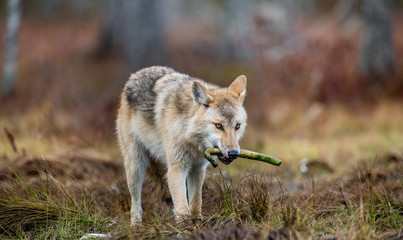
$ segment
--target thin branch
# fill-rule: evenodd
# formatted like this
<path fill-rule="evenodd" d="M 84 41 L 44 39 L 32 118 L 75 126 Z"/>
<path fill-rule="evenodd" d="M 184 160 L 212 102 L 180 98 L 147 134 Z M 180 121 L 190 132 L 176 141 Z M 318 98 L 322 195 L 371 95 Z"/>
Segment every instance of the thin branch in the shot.
<path fill-rule="evenodd" d="M 269 163 L 278 166 L 280 166 L 282 161 L 272 156 L 267 155 L 247 150 L 242 149 L 241 148 L 239 157 Z M 220 149 L 216 148 L 207 148 L 205 152 L 205 158 L 214 166 L 212 167 L 217 167 L 218 165 L 217 161 L 211 156 L 214 155 L 221 155 Z"/>

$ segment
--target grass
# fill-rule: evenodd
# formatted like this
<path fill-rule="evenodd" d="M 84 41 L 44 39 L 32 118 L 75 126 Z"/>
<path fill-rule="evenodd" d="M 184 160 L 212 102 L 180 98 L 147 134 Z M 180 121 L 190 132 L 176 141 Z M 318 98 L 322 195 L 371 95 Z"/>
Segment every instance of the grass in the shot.
<path fill-rule="evenodd" d="M 11 178 L 1 181 L 0 200 L 0 235 L 2 239 L 61 239 L 78 238 L 87 233 L 110 233 L 117 239 L 160 239 L 164 238 L 221 239 L 236 235 L 236 239 L 248 236 L 248 239 L 260 239 L 270 236 L 286 236 L 286 239 L 305 239 L 323 237 L 334 237 L 338 239 L 377 239 L 390 232 L 397 232 L 403 223 L 403 159 L 401 155 L 392 155 L 369 163 L 364 163 L 343 177 L 335 179 L 315 182 L 312 178 L 304 183 L 298 182 L 288 183 L 275 176 L 268 177 L 264 172 L 248 170 L 241 176 L 231 176 L 228 171 L 221 169 L 217 175 L 207 177 L 203 193 L 203 218 L 194 220 L 184 225 L 178 225 L 174 220 L 171 213 L 172 204 L 168 202 L 154 202 L 145 195 L 143 205 L 148 208 L 155 204 L 160 205 L 160 210 L 145 214 L 143 226 L 131 229 L 128 225 L 127 204 L 130 200 L 125 186 L 119 186 L 116 194 L 111 194 L 107 188 L 84 187 L 80 180 L 71 180 L 70 184 L 58 176 L 52 176 L 46 168 L 38 177 L 38 181 L 32 183 L 32 179 L 22 177 L 16 172 L 12 172 Z M 164 195 L 162 190 L 153 194 Z M 101 178 L 95 174 L 93 178 Z"/>
<path fill-rule="evenodd" d="M 2 146 L 0 176 L 0 239 L 60 239 L 79 238 L 87 233 L 111 233 L 115 239 L 160 239 L 167 238 L 218 239 L 233 238 L 264 239 L 268 238 L 303 239 L 333 238 L 342 239 L 376 239 L 395 234 L 400 231 L 403 224 L 403 163 L 402 156 L 403 128 L 398 124 L 403 118 L 398 104 L 381 103 L 373 109 L 364 111 L 365 115 L 337 107 L 323 110 L 322 115 L 308 123 L 297 116 L 303 116 L 302 108 L 293 113 L 285 114 L 281 120 L 272 120 L 271 126 L 262 131 L 250 125 L 242 147 L 279 157 L 284 162 L 280 167 L 239 159 L 229 167 L 210 168 L 203 190 L 203 218 L 181 225 L 176 224 L 172 215 L 172 204 L 165 182 L 160 179 L 147 178 L 143 194 L 144 223 L 142 227 L 131 229 L 128 224 L 129 218 L 130 200 L 117 147 L 113 139 L 91 143 L 91 136 L 80 140 L 73 135 L 46 133 L 40 115 L 33 110 L 21 118 L 4 118 L 0 120 L 14 136 L 19 151 L 14 153 L 6 137 L 2 135 L 0 142 Z M 301 158 L 306 158 L 309 171 L 304 174 L 299 171 Z"/>
<path fill-rule="evenodd" d="M 124 177 L 121 157 L 116 142 L 113 129 L 119 93 L 131 70 L 118 56 L 100 60 L 93 57 L 97 40 L 97 22 L 69 21 L 54 21 L 40 22 L 25 18 L 20 37 L 23 55 L 19 60 L 19 79 L 16 93 L 0 103 L 0 239 L 78 239 L 86 233 L 111 233 L 115 239 L 161 239 L 165 238 L 210 239 L 365 239 L 396 238 L 402 230 L 403 202 L 402 156 L 403 148 L 403 112 L 399 99 L 393 101 L 385 97 L 367 102 L 356 95 L 364 90 L 352 62 L 358 52 L 357 38 L 347 39 L 335 29 L 328 38 L 308 40 L 308 49 L 276 63 L 262 59 L 251 65 L 262 65 L 261 73 L 241 64 L 218 64 L 208 55 L 199 56 L 191 51 L 193 43 L 189 41 L 171 52 L 178 55 L 171 65 L 185 72 L 214 82 L 227 81 L 238 74 L 247 74 L 249 82 L 246 102 L 249 119 L 265 119 L 258 127 L 251 121 L 241 144 L 243 148 L 272 155 L 284 161 L 280 167 L 239 159 L 228 167 L 209 169 L 203 190 L 203 218 L 181 225 L 176 224 L 172 215 L 172 203 L 165 182 L 157 178 L 147 178 L 143 194 L 144 224 L 131 230 L 129 223 L 130 200 Z M 400 21 L 396 21 L 397 55 L 402 56 L 402 34 L 398 31 Z M 6 127 L 14 137 L 18 151 L 14 152 L 2 129 Z M 397 61 L 396 78 L 401 79 L 402 62 Z M 302 158 L 306 160 L 307 173 L 300 172 Z M 320 75 L 319 84 L 311 84 L 316 81 L 313 72 Z M 33 41 L 40 45 L 31 47 Z"/>
<path fill-rule="evenodd" d="M 1 222 L 0 237 L 7 239 L 12 239 L 16 238 L 23 239 L 67 239 L 73 237 L 77 238 L 90 231 L 111 231 L 114 227 L 109 227 L 113 222 L 111 218 L 101 216 L 94 208 L 94 199 L 84 190 L 78 190 L 72 191 L 56 178 L 44 172 L 41 173 L 40 182 L 34 185 L 21 178 L 17 173 L 13 172 L 12 178 L 2 182 L 0 193 L 0 224 Z"/>
<path fill-rule="evenodd" d="M 395 102 L 384 101 L 372 106 L 364 105 L 350 108 L 340 105 L 320 106 L 319 112 L 312 118 L 310 111 L 316 106 L 296 106 L 294 109 L 292 103 L 282 103 L 269 110 L 269 125 L 264 127 L 248 126 L 242 146 L 277 157 L 282 160 L 288 169 L 299 172 L 298 168 L 300 160 L 304 158 L 326 162 L 339 174 L 354 166 L 358 160 L 371 159 L 380 154 L 384 154 L 395 151 L 403 151 L 403 124 L 403 113 L 400 105 Z M 260 169 L 265 169 L 269 171 L 281 171 L 281 169 L 274 168 L 265 164 L 254 163 L 252 164 L 248 161 L 238 161 L 232 170 L 236 171 L 243 168 L 256 166 Z"/>

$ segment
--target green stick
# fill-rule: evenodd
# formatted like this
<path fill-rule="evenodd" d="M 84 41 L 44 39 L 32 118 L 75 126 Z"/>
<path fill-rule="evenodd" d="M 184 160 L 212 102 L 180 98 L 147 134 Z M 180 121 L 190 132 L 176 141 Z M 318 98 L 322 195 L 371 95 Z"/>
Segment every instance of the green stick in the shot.
<path fill-rule="evenodd" d="M 269 163 L 278 166 L 280 166 L 282 161 L 272 156 L 267 155 L 247 150 L 242 149 L 241 148 L 239 157 Z M 214 155 L 221 155 L 221 151 L 217 148 L 207 148 L 205 152 L 205 158 L 214 166 L 212 167 L 217 167 L 218 165 L 217 161 L 211 156 Z"/>

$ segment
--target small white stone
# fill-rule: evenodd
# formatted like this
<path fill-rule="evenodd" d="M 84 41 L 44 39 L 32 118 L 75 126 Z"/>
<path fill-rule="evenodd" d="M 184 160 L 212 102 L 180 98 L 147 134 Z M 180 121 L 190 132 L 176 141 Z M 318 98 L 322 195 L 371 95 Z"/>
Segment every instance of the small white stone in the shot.
<path fill-rule="evenodd" d="M 111 239 L 111 235 L 109 234 L 88 234 L 84 235 L 84 236 L 80 238 L 80 240 L 84 240 L 99 239 Z"/>

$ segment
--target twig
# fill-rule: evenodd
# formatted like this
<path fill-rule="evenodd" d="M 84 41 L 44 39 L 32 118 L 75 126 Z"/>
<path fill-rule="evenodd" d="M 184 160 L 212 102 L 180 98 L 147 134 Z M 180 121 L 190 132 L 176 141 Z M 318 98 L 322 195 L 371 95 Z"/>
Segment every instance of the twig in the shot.
<path fill-rule="evenodd" d="M 4 128 L 4 131 L 9 141 L 11 146 L 12 146 L 14 152 L 16 153 L 18 152 L 17 147 L 15 143 L 15 139 L 13 134 L 6 128 Z"/>
<path fill-rule="evenodd" d="M 241 148 L 239 157 L 269 163 L 278 166 L 280 166 L 282 161 L 272 156 L 267 155 L 247 150 L 242 149 Z M 211 156 L 214 155 L 221 155 L 221 151 L 217 148 L 207 148 L 205 152 L 205 158 L 214 166 L 212 167 L 217 167 L 218 165 L 217 161 Z"/>
<path fill-rule="evenodd" d="M 337 184 L 336 185 L 336 186 L 338 189 L 340 193 L 343 200 L 342 199 L 342 203 L 345 207 L 349 214 L 351 213 L 351 212 L 346 199 L 344 195 L 341 187 Z"/>

